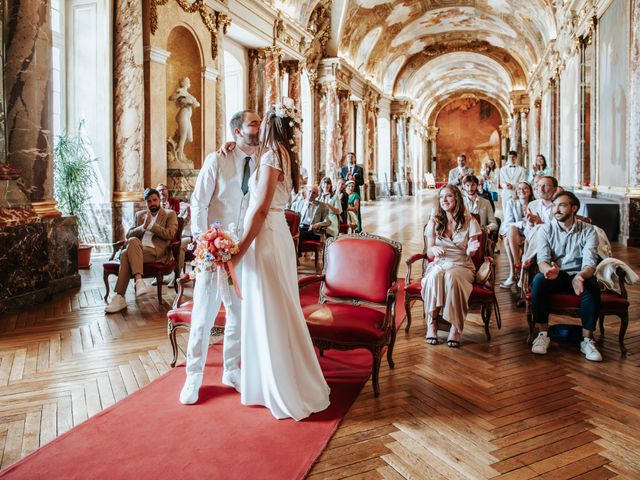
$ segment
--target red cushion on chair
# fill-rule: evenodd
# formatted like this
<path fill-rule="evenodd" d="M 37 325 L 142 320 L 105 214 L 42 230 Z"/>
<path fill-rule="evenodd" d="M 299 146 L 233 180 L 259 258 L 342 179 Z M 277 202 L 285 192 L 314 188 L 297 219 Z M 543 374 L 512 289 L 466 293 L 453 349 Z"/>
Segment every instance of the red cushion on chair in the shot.
<path fill-rule="evenodd" d="M 494 291 L 490 289 L 479 284 L 474 283 L 472 291 L 470 297 L 469 302 L 475 302 L 492 301 L 494 297 Z"/>
<path fill-rule="evenodd" d="M 413 296 L 417 295 L 421 295 L 422 286 L 421 285 L 421 281 L 418 281 L 405 286 L 404 288 L 406 293 Z"/>
<path fill-rule="evenodd" d="M 325 303 L 312 305 L 302 308 L 312 338 L 343 342 L 357 342 L 361 343 L 376 342 L 383 339 L 384 333 L 380 328 L 384 320 L 385 312 L 371 308 L 346 304 Z"/>
<path fill-rule="evenodd" d="M 177 323 L 190 324 L 191 320 L 193 305 L 193 301 L 191 300 L 186 302 L 177 308 L 171 310 L 167 313 L 167 317 L 172 323 L 177 324 Z M 224 327 L 226 322 L 226 312 L 222 306 L 214 322 L 214 327 Z"/>
<path fill-rule="evenodd" d="M 621 312 L 626 310 L 629 306 L 629 301 L 620 295 L 609 291 L 603 291 L 601 294 L 601 311 L 616 312 Z M 579 309 L 580 303 L 580 297 L 574 294 L 562 292 L 564 293 L 553 293 L 551 299 L 551 309 Z M 526 294 L 526 300 L 531 302 L 531 293 L 529 290 Z"/>
<path fill-rule="evenodd" d="M 327 296 L 337 298 L 359 298 L 370 302 L 385 303 L 388 289 L 397 270 L 397 261 L 396 250 L 392 245 L 381 240 L 344 236 L 346 237 L 336 237 L 334 241 L 329 244 L 325 252 L 325 288 L 324 292 Z M 361 274 L 366 267 L 367 275 Z"/>
<path fill-rule="evenodd" d="M 315 252 L 319 249 L 323 247 L 323 243 L 318 240 L 306 240 L 306 239 L 301 241 L 300 250 L 303 252 Z"/>
<path fill-rule="evenodd" d="M 103 264 L 104 273 L 105 272 L 111 273 L 115 274 L 118 274 L 120 265 L 119 261 L 108 261 Z"/>

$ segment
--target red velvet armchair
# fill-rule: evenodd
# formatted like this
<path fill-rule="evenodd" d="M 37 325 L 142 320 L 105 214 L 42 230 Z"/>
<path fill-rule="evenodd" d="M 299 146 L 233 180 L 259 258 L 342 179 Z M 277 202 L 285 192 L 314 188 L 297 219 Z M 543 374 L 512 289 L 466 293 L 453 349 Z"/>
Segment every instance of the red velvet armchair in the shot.
<path fill-rule="evenodd" d="M 178 227 L 169 248 L 172 250 L 172 255 L 168 261 L 164 263 L 160 262 L 148 262 L 143 264 L 142 278 L 155 278 L 157 285 L 157 293 L 159 304 L 162 305 L 162 295 L 163 277 L 174 272 L 176 279 L 179 275 L 178 261 L 181 242 L 182 233 L 184 226 L 184 218 L 178 216 Z M 106 291 L 104 298 L 107 302 L 110 291 L 109 276 L 113 275 L 118 276 L 120 264 L 119 259 L 115 259 L 117 253 L 126 245 L 126 241 L 120 241 L 114 244 L 114 250 L 108 261 L 103 264 L 103 280 L 105 285 Z M 177 293 L 178 288 L 176 282 L 174 282 L 174 288 Z"/>
<path fill-rule="evenodd" d="M 299 239 L 300 234 L 299 230 L 300 220 L 300 215 L 298 212 L 291 210 L 285 210 L 285 216 L 289 229 L 291 233 L 296 250 L 296 252 L 298 251 Z"/>
<path fill-rule="evenodd" d="M 623 268 L 618 268 L 616 272 L 619 278 L 621 294 L 608 290 L 601 291 L 599 325 L 600 333 L 604 336 L 604 316 L 618 316 L 621 321 L 618 337 L 619 344 L 622 356 L 626 356 L 627 350 L 624 344 L 624 340 L 628 326 L 629 314 L 629 302 L 625 285 L 626 274 Z M 532 341 L 534 337 L 535 322 L 533 316 L 531 297 L 531 283 L 538 270 L 537 263 L 534 258 L 527 261 L 523 269 L 523 288 L 526 305 L 526 315 L 529 328 L 528 342 Z M 551 314 L 569 316 L 580 319 L 580 297 L 571 293 L 560 292 L 551 295 Z"/>
<path fill-rule="evenodd" d="M 316 273 L 320 273 L 319 261 L 323 254 L 326 242 L 327 235 L 326 234 L 326 229 L 321 229 L 323 230 L 318 231 L 320 238 L 316 240 L 314 239 L 300 239 L 299 252 L 301 253 L 310 252 L 314 252 L 314 265 Z"/>
<path fill-rule="evenodd" d="M 481 306 L 481 318 L 482 318 L 487 339 L 491 340 L 490 325 L 491 317 L 494 309 L 498 328 L 501 329 L 501 317 L 499 307 L 495 293 L 495 266 L 493 258 L 485 254 L 491 249 L 487 235 L 483 233 L 480 238 L 480 247 L 472 258 L 477 271 L 486 259 L 490 264 L 490 275 L 488 280 L 483 284 L 475 282 L 469 300 L 469 306 Z M 421 281 L 424 275 L 429 259 L 426 253 L 426 243 L 423 253 L 413 255 L 406 260 L 407 270 L 405 281 L 405 309 L 408 320 L 404 331 L 409 332 L 412 320 L 411 313 L 411 304 L 415 301 L 422 301 L 421 292 L 422 288 Z M 418 261 L 422 262 L 421 276 L 417 278 L 412 278 L 412 265 Z M 441 318 L 437 318 L 438 324 L 450 325 Z"/>
<path fill-rule="evenodd" d="M 176 336 L 178 328 L 190 329 L 193 304 L 193 300 L 186 301 L 185 303 L 181 303 L 184 292 L 185 286 L 189 283 L 194 281 L 193 277 L 188 274 L 180 278 L 176 283 L 178 286 L 178 293 L 175 299 L 171 310 L 167 311 L 168 327 L 168 337 L 170 341 L 173 355 L 171 367 L 175 367 L 177 361 L 178 349 Z M 211 332 L 211 336 L 223 334 L 226 320 L 226 314 L 223 304 L 214 322 Z"/>
<path fill-rule="evenodd" d="M 321 282 L 319 303 L 303 306 L 303 312 L 314 344 L 322 355 L 325 349 L 347 350 L 364 348 L 370 351 L 373 357 L 372 378 L 374 394 L 379 396 L 379 371 L 383 352 L 386 346 L 389 366 L 394 367 L 392 354 L 396 336 L 395 313 L 395 303 L 397 292 L 397 274 L 402 248 L 400 243 L 374 235 L 361 233 L 332 237 L 326 242 L 324 274 L 304 278 L 298 282 L 301 290 L 315 282 Z"/>

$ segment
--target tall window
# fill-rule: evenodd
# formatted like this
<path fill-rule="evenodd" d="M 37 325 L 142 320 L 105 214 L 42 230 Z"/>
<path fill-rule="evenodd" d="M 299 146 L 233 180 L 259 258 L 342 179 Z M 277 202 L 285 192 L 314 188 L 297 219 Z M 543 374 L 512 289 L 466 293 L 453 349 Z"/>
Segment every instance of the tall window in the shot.
<path fill-rule="evenodd" d="M 227 135 L 227 139 L 233 139 L 229 123 L 231 118 L 235 113 L 244 109 L 244 69 L 242 65 L 235 55 L 224 49 L 224 76 L 226 129 Z"/>
<path fill-rule="evenodd" d="M 301 108 L 301 112 L 303 120 L 302 132 L 302 157 L 301 159 L 302 165 L 307 171 L 309 175 L 309 182 L 313 183 L 320 179 L 315 179 L 315 174 L 313 166 L 313 115 L 311 89 L 309 79 L 306 70 L 303 70 L 301 76 L 300 96 Z"/>
<path fill-rule="evenodd" d="M 112 92 L 111 79 L 111 18 L 112 0 L 52 0 L 51 8 L 53 37 L 53 110 L 52 115 L 54 135 L 59 135 L 65 132 L 75 134 L 80 124 L 83 126 L 81 132 L 90 143 L 93 156 L 96 160 L 93 164 L 97 178 L 91 193 L 91 202 L 96 203 L 110 202 L 111 168 L 112 164 L 111 133 Z"/>

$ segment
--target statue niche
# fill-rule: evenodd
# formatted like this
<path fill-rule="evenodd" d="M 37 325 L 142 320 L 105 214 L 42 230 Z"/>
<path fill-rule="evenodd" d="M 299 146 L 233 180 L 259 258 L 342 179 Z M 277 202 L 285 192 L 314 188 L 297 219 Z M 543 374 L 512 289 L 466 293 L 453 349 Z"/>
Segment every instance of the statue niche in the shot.
<path fill-rule="evenodd" d="M 169 101 L 174 101 L 178 109 L 176 116 L 177 127 L 174 135 L 167 140 L 167 150 L 168 156 L 167 161 L 169 169 L 194 169 L 194 162 L 186 156 L 184 152 L 184 148 L 187 143 L 193 142 L 193 129 L 191 121 L 192 114 L 192 110 L 201 106 L 196 98 L 187 91 L 191 85 L 189 77 L 185 77 L 180 80 L 179 86 L 173 94 L 169 97 Z"/>

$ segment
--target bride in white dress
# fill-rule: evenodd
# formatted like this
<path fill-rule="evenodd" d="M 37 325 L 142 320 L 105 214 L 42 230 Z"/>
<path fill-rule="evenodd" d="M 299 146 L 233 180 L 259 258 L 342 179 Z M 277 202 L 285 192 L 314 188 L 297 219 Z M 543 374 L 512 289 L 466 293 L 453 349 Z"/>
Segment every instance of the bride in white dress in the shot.
<path fill-rule="evenodd" d="M 298 157 L 292 150 L 295 129 L 300 125 L 293 109 L 279 105 L 265 113 L 260 132 L 262 155 L 259 167 L 249 183 L 250 201 L 238 258 L 243 257 L 243 270 L 241 330 L 241 402 L 245 405 L 262 405 L 268 407 L 277 419 L 290 418 L 301 420 L 328 407 L 330 390 L 323 376 L 301 309 L 297 280 L 296 252 L 284 214 L 284 208 L 293 187 L 297 191 L 299 180 Z"/>

